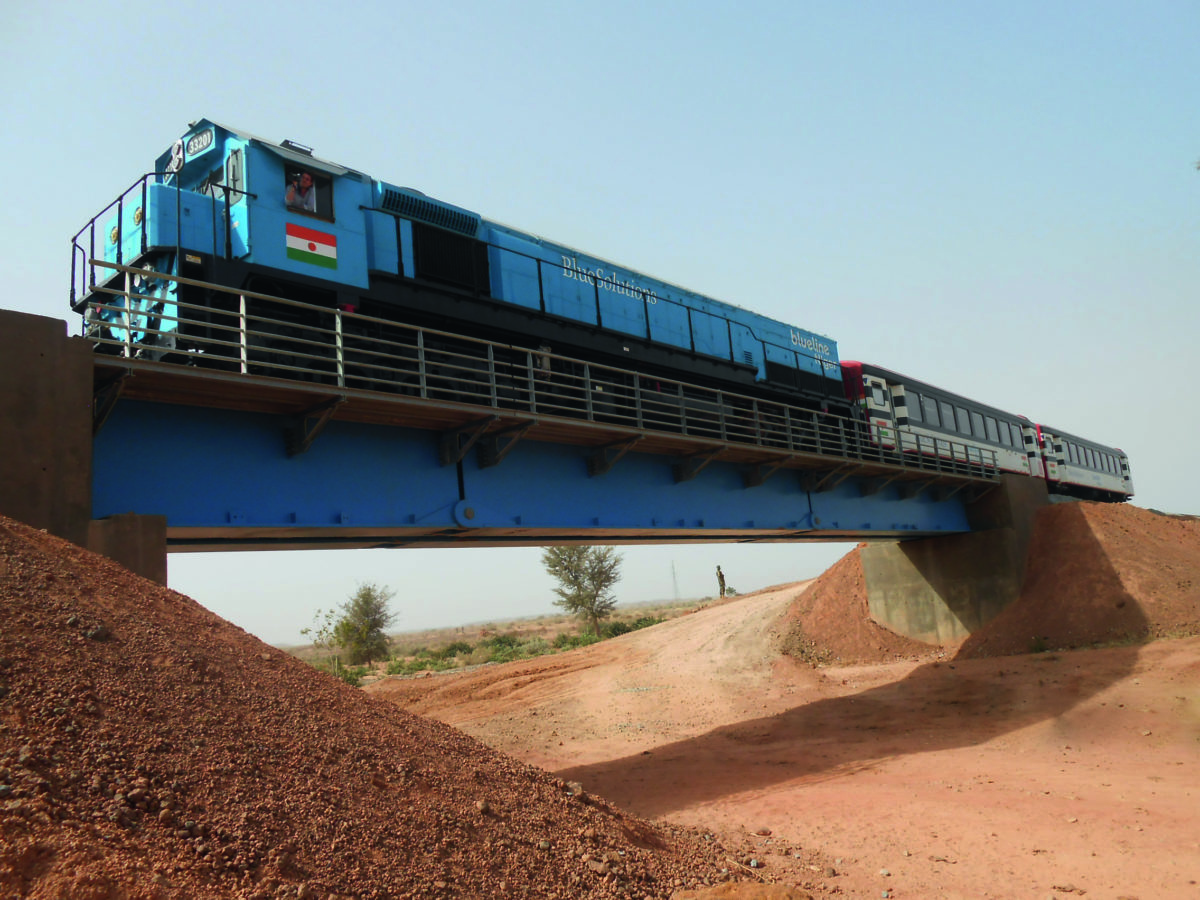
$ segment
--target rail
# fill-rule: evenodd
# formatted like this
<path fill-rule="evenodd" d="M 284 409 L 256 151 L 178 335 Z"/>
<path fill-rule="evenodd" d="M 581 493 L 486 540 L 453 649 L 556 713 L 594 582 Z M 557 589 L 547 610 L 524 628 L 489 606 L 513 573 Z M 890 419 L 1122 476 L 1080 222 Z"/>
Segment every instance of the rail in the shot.
<path fill-rule="evenodd" d="M 934 474 L 981 480 L 998 479 L 996 454 L 971 445 L 891 430 L 884 436 L 861 421 L 762 398 L 663 378 L 539 350 L 513 346 L 203 282 L 94 259 L 89 263 L 124 274 L 124 289 L 100 285 L 82 310 L 85 336 L 91 340 L 97 353 L 348 388 L 480 406 L 495 411 L 603 423 L 641 431 L 686 436 L 789 453 L 875 463 Z M 151 313 L 142 301 L 161 302 L 161 298 L 132 290 L 137 277 L 169 280 L 213 292 L 207 305 L 176 301 L 177 314 Z"/>

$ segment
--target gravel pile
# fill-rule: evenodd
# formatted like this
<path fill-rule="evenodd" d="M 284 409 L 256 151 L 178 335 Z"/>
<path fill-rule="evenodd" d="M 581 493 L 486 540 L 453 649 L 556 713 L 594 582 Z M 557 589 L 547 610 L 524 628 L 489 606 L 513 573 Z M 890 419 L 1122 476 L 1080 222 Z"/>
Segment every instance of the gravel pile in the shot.
<path fill-rule="evenodd" d="M 134 576 L 113 562 L 0 516 L 0 865 L 0 896 L 81 900 L 188 898 L 662 898 L 729 879 L 735 850 L 708 836 L 640 821 L 538 769 L 501 755 L 464 734 L 343 685 L 211 614 L 189 598 Z"/>

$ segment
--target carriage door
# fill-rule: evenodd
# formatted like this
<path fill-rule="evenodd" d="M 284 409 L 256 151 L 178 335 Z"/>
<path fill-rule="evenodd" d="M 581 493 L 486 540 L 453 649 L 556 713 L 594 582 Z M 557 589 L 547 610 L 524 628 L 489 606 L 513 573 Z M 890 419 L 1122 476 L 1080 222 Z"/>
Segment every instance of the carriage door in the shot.
<path fill-rule="evenodd" d="M 867 417 L 870 427 L 870 434 L 872 442 L 884 448 L 891 449 L 895 447 L 894 416 L 887 384 L 880 376 L 863 374 L 864 397 Z"/>
<path fill-rule="evenodd" d="M 1042 455 L 1044 462 L 1047 482 L 1058 482 L 1062 476 L 1061 468 L 1063 445 L 1061 439 L 1044 429 L 1040 429 Z"/>
<path fill-rule="evenodd" d="M 1033 424 L 1022 424 L 1021 428 L 1028 471 L 1031 476 L 1038 478 L 1045 478 L 1045 472 L 1040 451 L 1041 432 L 1040 427 Z"/>

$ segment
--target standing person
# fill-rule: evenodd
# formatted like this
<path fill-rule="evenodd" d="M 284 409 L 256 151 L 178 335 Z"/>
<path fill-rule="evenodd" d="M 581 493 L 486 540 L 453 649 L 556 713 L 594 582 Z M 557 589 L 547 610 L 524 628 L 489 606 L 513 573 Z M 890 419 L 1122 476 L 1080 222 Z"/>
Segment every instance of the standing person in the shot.
<path fill-rule="evenodd" d="M 288 207 L 316 213 L 316 193 L 312 174 L 306 171 L 301 171 L 297 179 L 290 182 L 285 195 L 285 202 Z"/>
<path fill-rule="evenodd" d="M 726 588 L 725 578 L 719 565 L 716 568 L 716 572 L 719 588 L 719 597 L 723 598 L 725 596 Z"/>

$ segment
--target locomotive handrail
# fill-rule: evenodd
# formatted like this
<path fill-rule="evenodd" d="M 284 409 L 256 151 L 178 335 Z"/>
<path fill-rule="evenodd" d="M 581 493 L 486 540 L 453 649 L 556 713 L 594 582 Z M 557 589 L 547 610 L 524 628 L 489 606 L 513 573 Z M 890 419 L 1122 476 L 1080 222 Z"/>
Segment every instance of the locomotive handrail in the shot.
<path fill-rule="evenodd" d="M 161 181 L 160 173 L 147 173 L 140 176 L 88 221 L 72 238 L 70 305 L 74 308 L 77 302 L 77 267 L 80 262 L 89 269 L 89 279 L 78 287 L 92 291 L 96 290 L 95 274 L 96 252 L 96 230 L 101 220 L 116 210 L 116 238 L 114 242 L 118 264 L 123 264 L 124 224 L 123 206 L 126 198 L 136 189 L 140 190 L 141 210 L 147 211 L 147 185 L 153 183 L 174 190 L 176 199 L 176 240 L 174 248 L 177 254 L 182 250 L 182 194 L 186 192 L 202 198 L 205 194 Z M 257 198 L 253 193 L 222 184 L 217 186 L 224 192 L 225 259 L 232 257 L 232 205 L 244 198 Z M 207 195 L 211 201 L 213 218 L 212 231 L 214 257 L 219 255 L 217 248 L 217 196 Z M 141 227 L 140 252 L 145 253 L 148 248 L 147 227 Z M 86 250 L 79 245 L 80 236 L 88 232 L 88 246 Z M 238 198 L 231 203 L 230 194 L 237 194 Z M 82 252 L 83 260 L 78 258 Z"/>
<path fill-rule="evenodd" d="M 361 390 L 409 394 L 427 400 L 463 403 L 542 416 L 549 415 L 780 451 L 871 462 L 959 477 L 994 481 L 998 476 L 997 453 L 949 440 L 931 440 L 892 430 L 892 446 L 871 438 L 868 424 L 850 418 L 560 355 L 302 302 L 91 258 L 89 264 L 125 274 L 125 291 L 105 284 L 95 292 L 114 298 L 110 304 L 89 300 L 84 311 L 84 332 L 98 352 L 281 378 L 312 380 Z M 162 298 L 132 290 L 132 279 L 139 275 L 218 292 L 230 298 L 223 306 L 175 300 L 176 315 L 133 305 L 134 300 L 158 303 Z M 101 310 L 115 318 L 100 319 Z"/>

